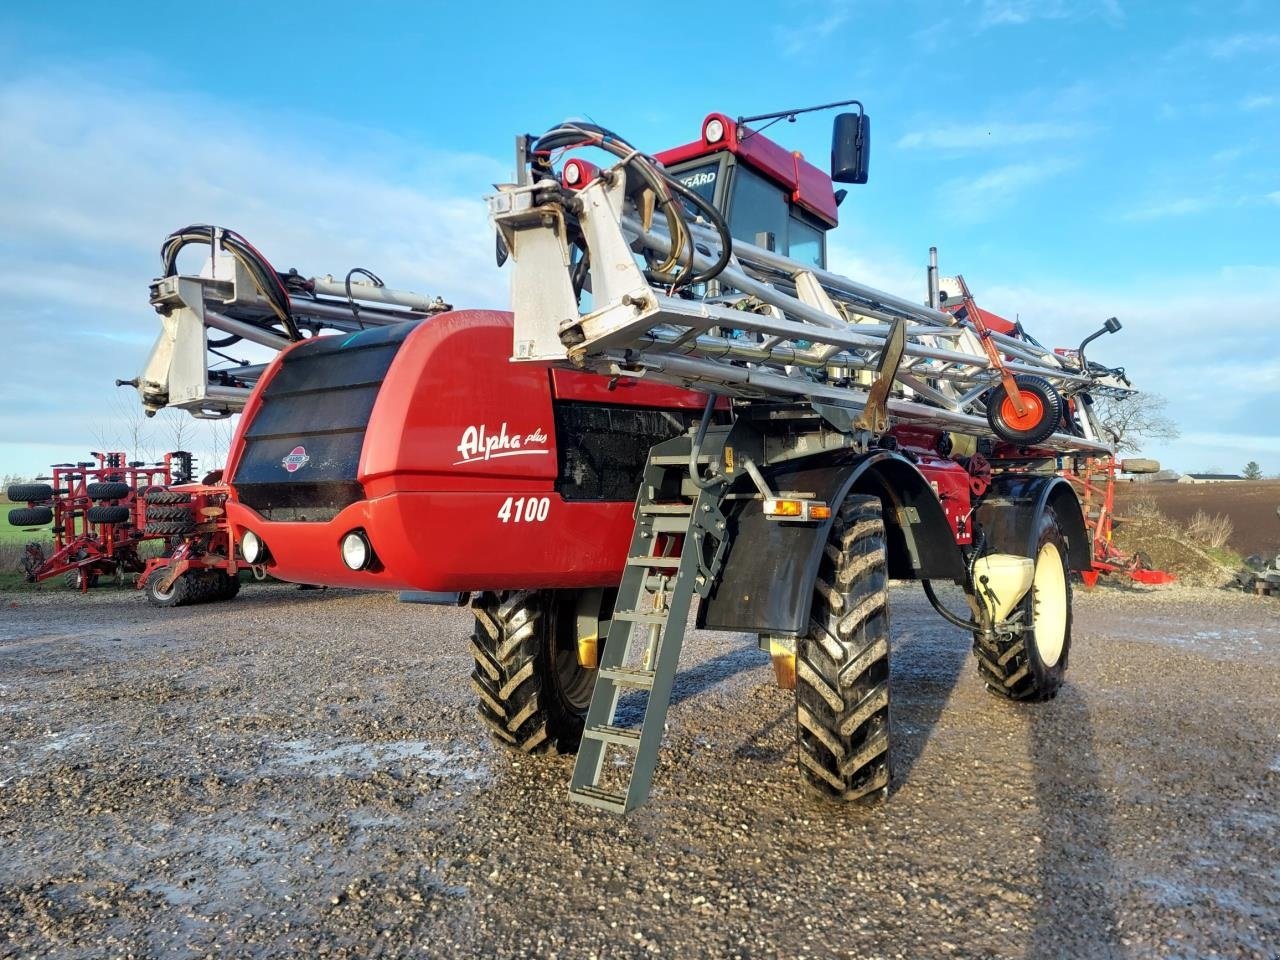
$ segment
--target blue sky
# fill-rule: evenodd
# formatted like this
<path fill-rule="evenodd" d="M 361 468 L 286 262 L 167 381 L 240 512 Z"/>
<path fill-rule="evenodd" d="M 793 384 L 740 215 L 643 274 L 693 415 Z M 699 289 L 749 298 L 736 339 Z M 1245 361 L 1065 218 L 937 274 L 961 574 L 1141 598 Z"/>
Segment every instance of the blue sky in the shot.
<path fill-rule="evenodd" d="M 1069 346 L 1114 314 L 1126 329 L 1094 347 L 1094 359 L 1126 365 L 1137 384 L 1168 397 L 1183 439 L 1145 451 L 1182 470 L 1239 469 L 1250 459 L 1280 474 L 1280 132 L 1280 30 L 1274 2 L 1136 3 L 1119 0 L 984 0 L 969 2 L 652 3 L 647 20 L 594 6 L 560 19 L 557 5 L 419 3 L 190 5 L 71 3 L 9 7 L 0 14 L 0 325 L 9 362 L 0 389 L 0 473 L 23 472 L 82 455 L 133 397 L 111 384 L 138 371 L 157 327 L 145 298 L 164 234 L 189 222 L 219 222 L 243 232 L 279 266 L 335 274 L 359 263 L 397 285 L 473 306 L 503 306 L 506 278 L 495 272 L 481 198 L 492 182 L 509 177 L 513 134 L 544 129 L 565 116 L 589 116 L 651 151 L 693 138 L 705 112 L 752 113 L 858 96 L 873 119 L 872 182 L 852 190 L 832 245 L 832 267 L 901 294 L 922 295 L 926 249 L 938 245 L 944 273 L 963 272 L 983 305 L 1021 319 L 1043 341 Z M 819 117 L 770 131 L 820 164 L 829 146 L 829 123 Z M 164 449 L 166 426 L 155 425 L 153 446 Z"/>

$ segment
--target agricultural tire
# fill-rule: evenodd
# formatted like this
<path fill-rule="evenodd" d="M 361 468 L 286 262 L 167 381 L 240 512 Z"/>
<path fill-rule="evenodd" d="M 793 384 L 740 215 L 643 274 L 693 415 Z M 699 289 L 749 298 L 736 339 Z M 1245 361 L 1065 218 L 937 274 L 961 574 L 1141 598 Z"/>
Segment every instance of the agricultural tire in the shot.
<path fill-rule="evenodd" d="M 165 590 L 160 589 L 166 577 L 166 570 L 160 567 L 149 575 L 143 589 L 148 603 L 161 607 L 177 607 L 191 602 L 193 579 L 188 573 L 180 576 Z"/>
<path fill-rule="evenodd" d="M 1121 471 L 1131 474 L 1153 474 L 1160 472 L 1160 464 L 1157 460 L 1145 458 L 1128 458 L 1121 461 L 1120 466 Z"/>
<path fill-rule="evenodd" d="M 215 595 L 213 599 L 221 601 L 232 599 L 238 595 L 241 587 L 241 582 L 238 575 L 219 571 L 218 576 L 215 581 Z"/>
<path fill-rule="evenodd" d="M 149 521 L 144 527 L 144 536 L 180 536 L 191 532 L 196 525 L 189 520 L 183 521 Z"/>
<path fill-rule="evenodd" d="M 158 488 L 149 489 L 144 498 L 148 504 L 170 504 L 191 503 L 191 494 L 157 487 Z"/>
<path fill-rule="evenodd" d="M 797 642 L 796 685 L 798 760 L 801 778 L 808 788 L 831 799 L 874 801 L 887 797 L 890 782 L 889 633 L 887 554 L 881 503 L 877 497 L 847 496 L 831 525 L 820 566 L 812 604 L 809 632 Z"/>
<path fill-rule="evenodd" d="M 478 713 L 496 738 L 514 750 L 526 753 L 539 753 L 553 749 L 560 753 L 575 753 L 579 746 L 597 671 L 578 665 L 573 592 L 544 590 L 479 594 L 470 605 L 476 621 L 471 643 L 475 665 L 471 683 L 479 697 Z"/>
<path fill-rule="evenodd" d="M 29 502 L 43 502 L 51 499 L 53 495 L 53 488 L 46 484 L 41 483 L 37 484 L 13 484 L 8 487 L 6 492 L 9 500 L 14 503 Z"/>
<path fill-rule="evenodd" d="M 113 506 L 95 505 L 87 509 L 86 516 L 88 522 L 102 524 L 118 524 L 128 522 L 132 514 L 130 508 L 123 506 Z"/>
<path fill-rule="evenodd" d="M 8 512 L 8 523 L 15 527 L 38 527 L 53 522 L 53 511 L 48 507 L 35 507 L 33 508 L 15 508 Z"/>
<path fill-rule="evenodd" d="M 121 482 L 94 482 L 86 485 L 86 493 L 89 498 L 95 501 L 113 501 L 128 497 L 132 491 L 129 484 Z"/>
<path fill-rule="evenodd" d="M 149 523 L 153 521 L 176 521 L 191 520 L 192 515 L 190 507 L 186 505 L 166 506 L 149 506 L 146 511 L 146 516 Z"/>
<path fill-rule="evenodd" d="M 81 578 L 85 575 L 83 570 L 79 569 L 67 572 L 63 577 L 63 582 L 68 589 L 79 590 L 81 586 Z M 93 588 L 97 586 L 99 581 L 99 574 L 88 574 L 88 587 Z"/>
<path fill-rule="evenodd" d="M 1025 413 L 1019 417 L 1003 384 L 998 385 L 986 396 L 987 419 L 992 429 L 1001 439 L 1019 446 L 1034 446 L 1042 442 L 1055 432 L 1062 420 L 1064 411 L 1064 401 L 1053 385 L 1042 377 L 1031 375 L 1019 375 L 1014 378 L 1024 402 Z"/>
<path fill-rule="evenodd" d="M 980 673 L 990 691 L 1000 696 L 1019 701 L 1044 701 L 1056 697 L 1068 666 L 1072 619 L 1072 587 L 1067 565 L 1067 545 L 1056 517 L 1051 510 L 1041 516 L 1034 557 L 1035 567 L 1033 585 L 1015 610 L 1022 610 L 1022 622 L 1030 625 L 1020 636 L 987 640 L 980 634 L 974 634 L 974 649 Z"/>

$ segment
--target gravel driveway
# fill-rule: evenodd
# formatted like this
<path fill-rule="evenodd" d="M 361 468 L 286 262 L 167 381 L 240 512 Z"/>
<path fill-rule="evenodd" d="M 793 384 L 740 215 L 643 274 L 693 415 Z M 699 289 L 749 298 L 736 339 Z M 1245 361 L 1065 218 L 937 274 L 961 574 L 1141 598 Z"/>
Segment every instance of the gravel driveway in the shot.
<path fill-rule="evenodd" d="M 383 595 L 251 585 L 232 604 L 159 611 L 128 590 L 0 595 L 0 955 L 72 957 L 389 956 L 492 957 L 1280 957 L 1280 601 L 1211 591 L 1103 589 L 1078 597 L 1072 668 L 1060 697 L 1036 708 L 1000 702 L 981 688 L 965 636 L 936 617 L 913 586 L 893 590 L 894 794 L 882 808 L 835 808 L 800 794 L 793 762 L 793 697 L 773 687 L 768 658 L 743 636 L 695 632 L 687 644 L 651 802 L 625 819 L 566 802 L 571 758 L 518 758 L 496 749 L 473 718 L 466 610 L 400 604 Z"/>

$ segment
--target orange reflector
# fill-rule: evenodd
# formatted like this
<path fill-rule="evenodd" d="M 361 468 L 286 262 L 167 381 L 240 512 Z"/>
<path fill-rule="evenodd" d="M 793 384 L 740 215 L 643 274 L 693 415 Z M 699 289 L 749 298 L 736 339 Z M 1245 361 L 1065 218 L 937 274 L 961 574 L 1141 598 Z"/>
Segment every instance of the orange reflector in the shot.
<path fill-rule="evenodd" d="M 763 504 L 763 512 L 765 516 L 776 519 L 789 519 L 801 521 L 822 520 L 830 518 L 831 514 L 831 508 L 821 501 L 802 499 L 764 499 Z"/>

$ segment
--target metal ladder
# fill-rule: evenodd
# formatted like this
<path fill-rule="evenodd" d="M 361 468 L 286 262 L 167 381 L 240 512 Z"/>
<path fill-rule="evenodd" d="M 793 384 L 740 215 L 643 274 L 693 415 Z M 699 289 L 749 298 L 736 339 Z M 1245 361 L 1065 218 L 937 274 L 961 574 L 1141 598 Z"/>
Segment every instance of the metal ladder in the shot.
<path fill-rule="evenodd" d="M 641 805 L 647 798 L 658 754 L 693 595 L 707 596 L 716 580 L 729 544 L 727 524 L 719 504 L 728 482 L 723 475 L 696 484 L 689 474 L 694 439 L 687 435 L 656 445 L 650 452 L 636 505 L 634 533 L 600 664 L 569 791 L 573 800 L 622 814 Z M 698 449 L 697 470 L 719 460 L 729 428 L 712 427 Z M 627 723 L 636 712 L 634 700 L 644 699 L 640 721 Z"/>

